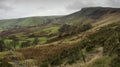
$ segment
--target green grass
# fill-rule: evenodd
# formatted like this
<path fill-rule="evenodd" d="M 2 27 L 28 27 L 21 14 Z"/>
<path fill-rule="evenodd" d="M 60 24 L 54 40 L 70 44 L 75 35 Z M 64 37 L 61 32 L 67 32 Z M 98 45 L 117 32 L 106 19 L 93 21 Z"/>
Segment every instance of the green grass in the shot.
<path fill-rule="evenodd" d="M 29 38 L 30 37 L 26 37 L 24 38 L 23 36 L 23 39 L 33 41 L 35 39 L 33 37 Z"/>
<path fill-rule="evenodd" d="M 55 17 L 50 16 L 46 17 L 30 17 L 24 18 L 14 19 L 10 19 L 6 20 L 8 19 L 4 20 L 0 20 L 0 29 L 2 30 L 13 29 L 17 26 L 22 27 L 26 26 L 25 27 L 29 26 L 33 26 L 40 25 L 44 23 L 49 22 L 49 20 L 51 20 L 57 17 L 58 16 Z"/>
<path fill-rule="evenodd" d="M 0 59 L 3 59 L 5 56 L 6 55 L 10 52 L 0 52 Z"/>
<path fill-rule="evenodd" d="M 3 42 L 5 42 L 5 44 L 12 42 L 12 40 L 8 39 L 7 39 Z"/>
<path fill-rule="evenodd" d="M 39 37 L 39 43 L 44 43 L 49 39 L 47 37 Z M 35 38 L 29 38 L 26 40 L 31 40 L 29 41 L 33 42 Z"/>
<path fill-rule="evenodd" d="M 39 39 L 40 41 L 44 41 L 47 40 L 47 37 L 40 37 Z"/>
<path fill-rule="evenodd" d="M 43 29 L 42 31 L 46 32 L 57 33 L 59 28 L 60 27 L 54 26 L 56 27 L 51 27 Z"/>

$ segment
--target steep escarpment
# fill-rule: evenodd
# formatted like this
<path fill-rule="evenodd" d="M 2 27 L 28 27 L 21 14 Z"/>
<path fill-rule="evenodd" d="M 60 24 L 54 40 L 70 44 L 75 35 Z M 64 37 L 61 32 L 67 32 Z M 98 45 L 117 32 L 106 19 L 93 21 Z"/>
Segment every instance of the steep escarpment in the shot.
<path fill-rule="evenodd" d="M 67 15 L 58 19 L 59 20 L 53 21 L 58 23 L 61 24 L 59 23 L 64 24 L 65 23 L 69 24 L 78 25 L 86 23 L 94 23 L 92 22 L 96 23 L 95 22 L 103 20 L 104 18 L 108 19 L 107 18 L 112 16 L 115 15 L 119 15 L 120 17 L 120 8 L 116 8 L 102 7 L 85 7 L 87 8 L 82 8 L 81 10 L 69 15 Z"/>
<path fill-rule="evenodd" d="M 75 16 L 76 14 L 76 17 L 85 16 L 89 17 L 93 19 L 98 19 L 103 16 L 109 14 L 111 14 L 120 13 L 120 9 L 118 8 L 114 8 L 100 7 L 88 7 L 90 8 L 86 7 L 88 8 L 83 8 L 78 12 L 71 14 L 71 16 Z"/>

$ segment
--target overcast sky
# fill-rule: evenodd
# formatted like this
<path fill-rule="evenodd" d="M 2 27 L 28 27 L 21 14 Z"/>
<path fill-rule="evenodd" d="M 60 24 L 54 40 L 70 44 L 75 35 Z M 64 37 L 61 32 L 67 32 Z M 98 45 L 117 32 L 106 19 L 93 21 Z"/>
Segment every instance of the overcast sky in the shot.
<path fill-rule="evenodd" d="M 58 15 L 66 15 L 79 10 L 84 7 L 98 6 L 109 7 L 115 7 L 119 8 L 120 6 L 120 0 L 0 0 L 0 19 L 4 19 L 17 18 L 23 17 L 34 16 L 43 16 Z"/>

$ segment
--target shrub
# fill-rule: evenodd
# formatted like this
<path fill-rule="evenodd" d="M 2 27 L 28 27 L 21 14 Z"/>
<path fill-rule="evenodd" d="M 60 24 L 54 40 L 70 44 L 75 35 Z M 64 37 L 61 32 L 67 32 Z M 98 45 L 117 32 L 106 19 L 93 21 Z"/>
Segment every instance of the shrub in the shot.
<path fill-rule="evenodd" d="M 110 67 L 120 67 L 120 57 L 117 57 L 113 59 L 110 64 Z"/>
<path fill-rule="evenodd" d="M 1 61 L 0 59 L 1 64 L 0 62 L 0 67 L 15 67 L 13 65 L 8 63 L 7 60 L 3 59 Z"/>
<path fill-rule="evenodd" d="M 0 52 L 4 50 L 4 43 L 1 39 L 0 42 Z"/>
<path fill-rule="evenodd" d="M 80 27 L 80 32 L 83 32 L 87 30 L 92 28 L 92 25 L 89 23 L 85 24 Z"/>

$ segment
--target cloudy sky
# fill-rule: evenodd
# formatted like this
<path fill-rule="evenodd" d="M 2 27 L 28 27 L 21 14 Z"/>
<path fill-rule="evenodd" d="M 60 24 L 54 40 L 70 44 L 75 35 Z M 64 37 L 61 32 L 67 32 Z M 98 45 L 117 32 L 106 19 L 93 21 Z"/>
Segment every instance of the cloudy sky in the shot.
<path fill-rule="evenodd" d="M 115 7 L 119 8 L 120 6 L 120 0 L 0 0 L 0 19 L 4 19 L 17 18 L 23 17 L 34 16 L 43 16 L 58 15 L 66 15 L 79 10 L 84 7 L 96 6 L 111 7 Z"/>

